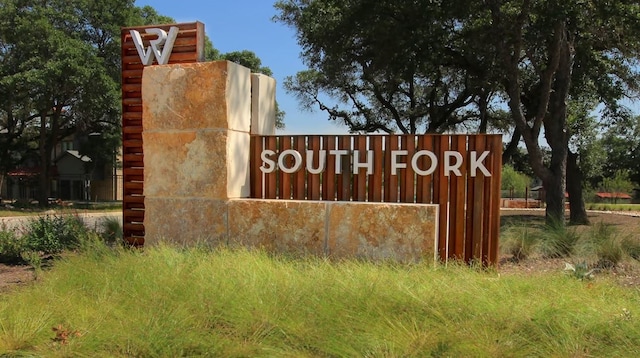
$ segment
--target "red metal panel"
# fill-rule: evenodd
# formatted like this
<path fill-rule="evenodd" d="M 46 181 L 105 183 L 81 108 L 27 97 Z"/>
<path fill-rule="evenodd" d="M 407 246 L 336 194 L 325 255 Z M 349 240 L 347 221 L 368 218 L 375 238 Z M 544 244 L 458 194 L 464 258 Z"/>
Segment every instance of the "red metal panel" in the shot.
<path fill-rule="evenodd" d="M 399 150 L 399 137 L 396 135 L 389 135 L 385 144 L 384 174 L 384 202 L 398 202 L 398 175 L 392 175 L 391 164 L 392 151 Z"/>
<path fill-rule="evenodd" d="M 307 173 L 307 198 L 311 200 L 320 200 L 320 174 Z M 308 149 L 314 152 L 311 164 L 314 169 L 319 168 L 320 158 L 319 159 L 321 146 L 320 136 L 308 136 Z M 306 164 L 307 160 L 311 161 L 309 157 L 306 158 L 302 171 L 305 171 L 304 167 Z"/>
<path fill-rule="evenodd" d="M 384 156 L 383 147 L 383 137 L 378 135 L 369 137 L 371 150 L 374 152 L 374 170 L 373 174 L 369 179 L 368 196 L 368 200 L 374 202 L 382 202 L 383 187 L 382 185 L 383 179 L 383 160 Z"/>
<path fill-rule="evenodd" d="M 324 148 L 327 152 L 327 158 L 326 169 L 322 175 L 322 199 L 332 201 L 336 199 L 336 185 L 335 156 L 330 154 L 331 151 L 337 148 L 337 138 L 334 136 L 323 136 L 323 144 Z"/>
<path fill-rule="evenodd" d="M 411 203 L 416 202 L 415 193 L 415 171 L 413 170 L 411 161 L 415 153 L 416 143 L 415 135 L 403 135 L 401 146 L 408 153 L 405 160 L 406 162 L 406 169 L 401 170 L 400 191 L 400 202 Z"/>
<path fill-rule="evenodd" d="M 123 169 L 123 208 L 127 209 L 134 206 L 140 211 L 144 211 L 144 200 L 137 197 L 142 192 L 143 180 L 141 176 L 142 168 L 138 159 L 143 157 L 142 140 L 142 104 L 141 83 L 143 66 L 131 37 L 130 30 L 138 30 L 145 43 L 150 39 L 154 39 L 156 35 L 148 35 L 142 30 L 146 28 L 159 28 L 167 30 L 172 26 L 178 27 L 179 31 L 169 60 L 170 64 L 178 63 L 197 62 L 204 60 L 204 25 L 199 22 L 192 23 L 122 28 L 121 33 L 122 124 L 123 146 Z M 132 245 L 142 245 L 144 241 L 144 224 L 137 220 L 141 217 L 137 212 L 135 216 L 130 210 L 123 210 L 123 233 L 126 242 Z M 132 167 L 140 167 L 139 170 L 126 170 Z M 130 155 L 137 155 L 137 158 Z"/>
<path fill-rule="evenodd" d="M 353 137 L 344 135 L 338 137 L 338 150 L 346 150 L 347 154 L 341 156 L 339 163 L 341 169 L 341 173 L 337 173 L 337 200 L 342 201 L 351 201 L 351 196 L 352 170 L 351 165 L 350 154 L 352 153 L 351 138 Z M 338 161 L 337 157 L 335 161 Z"/>
<path fill-rule="evenodd" d="M 353 188 L 353 201 L 367 201 L 367 177 L 368 177 L 366 168 L 360 168 L 356 171 L 354 171 Z M 356 136 L 353 138 L 354 142 L 354 149 L 359 151 L 358 159 L 359 163 L 363 163 L 367 162 L 367 136 Z M 355 151 L 353 160 L 355 161 Z"/>
<path fill-rule="evenodd" d="M 281 199 L 291 199 L 293 194 L 292 187 L 292 174 L 289 173 L 285 173 L 278 169 L 277 181 L 278 179 L 278 193 L 277 197 Z M 291 149 L 293 137 L 291 136 L 279 136 L 278 139 L 279 143 L 278 144 L 279 152 Z M 286 163 L 287 167 L 289 167 L 293 164 L 291 158 L 287 158 Z"/>
<path fill-rule="evenodd" d="M 293 198 L 297 200 L 306 200 L 306 172 L 304 169 L 304 163 L 303 166 L 300 170 L 293 174 Z M 302 157 L 302 163 L 306 162 L 306 155 L 305 150 L 307 145 L 305 136 L 295 136 L 293 139 L 293 148 L 299 152 Z"/>
<path fill-rule="evenodd" d="M 462 166 L 459 168 L 461 176 L 450 176 L 450 205 L 449 210 L 450 222 L 455 223 L 449 226 L 449 258 L 464 260 L 465 212 L 465 195 L 466 189 L 465 185 L 468 159 L 466 147 L 467 141 L 467 136 L 463 135 L 454 135 L 451 140 L 452 150 L 460 153 L 464 161 Z"/>
<path fill-rule="evenodd" d="M 276 199 L 277 195 L 277 178 L 278 174 L 277 171 L 272 172 L 264 174 L 264 198 L 269 199 Z M 266 138 L 265 145 L 265 149 L 267 149 L 277 153 L 278 151 L 277 145 L 278 143 L 278 137 L 271 136 Z"/>

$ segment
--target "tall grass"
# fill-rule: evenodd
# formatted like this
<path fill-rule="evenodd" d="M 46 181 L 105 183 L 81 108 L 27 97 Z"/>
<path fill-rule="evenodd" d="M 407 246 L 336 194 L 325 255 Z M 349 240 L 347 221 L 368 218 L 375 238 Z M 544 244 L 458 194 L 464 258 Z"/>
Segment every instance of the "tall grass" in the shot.
<path fill-rule="evenodd" d="M 560 274 L 541 274 L 530 277 L 515 276 L 501 277 L 495 273 L 450 265 L 446 268 L 425 264 L 407 266 L 350 261 L 335 262 L 319 259 L 288 259 L 254 251 L 237 250 L 179 249 L 162 245 L 140 251 L 112 250 L 96 243 L 95 248 L 80 255 L 67 256 L 43 274 L 36 284 L 0 297 L 0 352 L 17 355 L 117 357 L 133 356 L 148 357 L 207 356 L 238 357 L 309 357 L 540 356 L 640 356 L 639 291 L 621 288 L 603 278 L 586 283 Z"/>

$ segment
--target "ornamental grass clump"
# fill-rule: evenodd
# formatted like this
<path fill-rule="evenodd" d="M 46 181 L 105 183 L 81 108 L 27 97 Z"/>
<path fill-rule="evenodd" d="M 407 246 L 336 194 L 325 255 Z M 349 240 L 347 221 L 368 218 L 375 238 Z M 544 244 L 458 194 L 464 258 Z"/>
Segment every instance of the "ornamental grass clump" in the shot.
<path fill-rule="evenodd" d="M 580 239 L 580 236 L 576 229 L 567 227 L 561 223 L 553 223 L 553 222 L 545 225 L 541 233 L 540 247 L 540 251 L 545 258 L 562 258 L 569 257 L 576 251 L 576 246 Z"/>
<path fill-rule="evenodd" d="M 593 225 L 583 236 L 580 250 L 585 257 L 591 257 L 594 266 L 601 269 L 608 269 L 613 268 L 620 263 L 624 256 L 623 242 L 618 232 L 610 225 L 600 222 Z"/>
<path fill-rule="evenodd" d="M 538 231 L 529 227 L 512 225 L 504 229 L 500 237 L 501 251 L 505 254 L 511 255 L 511 261 L 518 262 L 524 260 L 531 256 L 535 251 L 536 247 L 540 240 L 540 235 Z"/>

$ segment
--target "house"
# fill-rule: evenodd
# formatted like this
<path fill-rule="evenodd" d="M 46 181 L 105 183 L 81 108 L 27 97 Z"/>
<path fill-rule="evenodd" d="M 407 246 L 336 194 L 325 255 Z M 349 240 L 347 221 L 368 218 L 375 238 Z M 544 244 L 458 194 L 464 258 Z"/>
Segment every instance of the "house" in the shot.
<path fill-rule="evenodd" d="M 74 137 L 69 137 L 60 142 L 53 150 L 52 157 L 50 192 L 53 199 L 80 201 L 103 201 L 122 200 L 122 171 L 112 164 L 96 162 L 89 157 L 81 154 L 77 149 L 79 141 Z M 16 200 L 34 200 L 38 198 L 40 168 L 35 160 L 30 160 L 20 167 L 8 172 L 5 179 L 2 183 L 1 195 L 3 199 Z"/>
<path fill-rule="evenodd" d="M 629 194 L 618 192 L 611 193 L 607 192 L 597 192 L 595 195 L 596 202 L 607 203 L 630 203 L 632 198 Z"/>
<path fill-rule="evenodd" d="M 56 159 L 55 164 L 57 171 L 57 176 L 52 181 L 52 189 L 56 189 L 52 192 L 52 196 L 65 200 L 80 200 L 87 201 L 91 200 L 91 196 L 92 160 L 88 156 L 82 155 L 76 150 L 66 150 Z"/>

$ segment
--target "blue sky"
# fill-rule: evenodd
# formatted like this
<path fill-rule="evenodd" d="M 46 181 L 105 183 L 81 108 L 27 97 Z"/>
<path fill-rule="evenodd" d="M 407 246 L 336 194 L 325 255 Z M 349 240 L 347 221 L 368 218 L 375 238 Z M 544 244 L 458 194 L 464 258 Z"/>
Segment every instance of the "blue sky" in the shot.
<path fill-rule="evenodd" d="M 231 1 L 209 0 L 136 0 L 136 6 L 140 7 L 148 5 L 156 9 L 160 14 L 174 18 L 178 23 L 198 21 L 204 23 L 206 33 L 215 47 L 223 53 L 232 51 L 249 50 L 255 52 L 265 66 L 271 68 L 278 85 L 276 95 L 280 108 L 285 111 L 285 130 L 279 133 L 296 134 L 341 134 L 347 132 L 346 128 L 328 121 L 326 114 L 316 110 L 312 112 L 302 109 L 294 96 L 285 92 L 282 86 L 284 78 L 305 69 L 299 56 L 301 50 L 296 40 L 294 31 L 283 24 L 271 21 L 276 12 L 273 6 L 274 0 L 235 0 Z"/>

